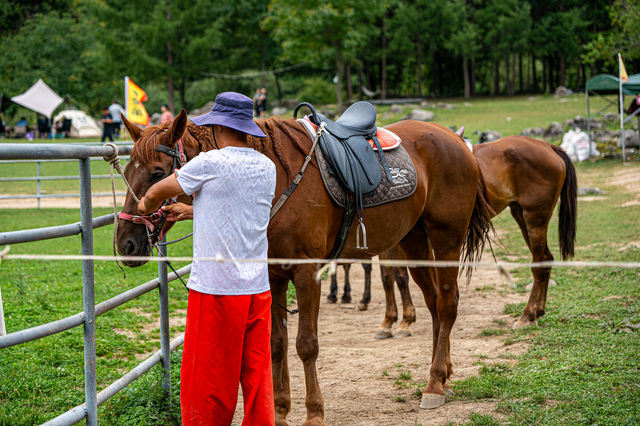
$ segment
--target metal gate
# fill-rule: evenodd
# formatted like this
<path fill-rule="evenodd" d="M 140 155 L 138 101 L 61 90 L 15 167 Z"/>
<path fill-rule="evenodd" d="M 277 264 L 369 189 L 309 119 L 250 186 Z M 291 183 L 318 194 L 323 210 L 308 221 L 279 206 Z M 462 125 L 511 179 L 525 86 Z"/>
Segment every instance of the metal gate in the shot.
<path fill-rule="evenodd" d="M 105 301 L 95 305 L 94 277 L 94 260 L 82 260 L 83 278 L 83 312 L 55 321 L 5 335 L 0 335 L 0 349 L 48 336 L 80 325 L 84 326 L 84 357 L 85 403 L 74 408 L 45 423 L 49 425 L 67 425 L 77 423 L 86 417 L 87 425 L 97 425 L 97 407 L 149 370 L 160 361 L 163 370 L 162 387 L 168 397 L 170 393 L 170 353 L 182 344 L 184 340 L 183 334 L 171 342 L 169 334 L 168 283 L 190 272 L 192 265 L 188 265 L 168 275 L 166 262 L 158 262 L 158 277 Z M 96 354 L 95 323 L 96 317 L 150 291 L 159 288 L 161 349 L 155 353 L 98 394 L 96 380 Z M 113 214 L 92 218 L 91 177 L 90 165 L 91 157 L 102 157 L 114 154 L 111 146 L 95 146 L 60 144 L 0 144 L 0 160 L 78 159 L 79 165 L 80 195 L 81 207 L 81 221 L 77 223 L 42 228 L 0 233 L 0 245 L 29 242 L 81 234 L 82 255 L 93 255 L 93 229 L 113 224 Z M 118 155 L 127 154 L 131 151 L 131 146 L 118 146 Z M 166 256 L 166 252 L 160 253 Z"/>

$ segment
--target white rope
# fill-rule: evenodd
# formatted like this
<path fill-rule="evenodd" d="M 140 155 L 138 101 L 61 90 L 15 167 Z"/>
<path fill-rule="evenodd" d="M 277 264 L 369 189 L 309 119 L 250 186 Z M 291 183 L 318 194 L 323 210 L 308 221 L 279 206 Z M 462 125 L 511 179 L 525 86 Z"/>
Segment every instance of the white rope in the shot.
<path fill-rule="evenodd" d="M 160 258 L 149 256 L 120 256 L 98 255 L 66 255 L 44 254 L 6 254 L 3 259 L 12 260 L 41 260 L 50 261 L 71 260 L 118 261 L 187 262 L 197 261 L 202 262 L 233 263 L 266 263 L 272 265 L 283 265 L 287 266 L 308 264 L 325 265 L 327 272 L 331 272 L 338 264 L 356 263 L 395 267 L 436 267 L 443 268 L 452 267 L 497 268 L 502 267 L 507 269 L 552 267 L 571 268 L 609 268 L 640 269 L 640 262 L 586 261 L 556 261 L 534 262 L 471 262 L 449 261 L 419 260 L 361 259 L 344 258 L 332 259 L 310 258 L 306 259 L 292 258 L 254 258 L 238 259 L 223 258 L 219 256 L 212 257 L 173 256 Z"/>

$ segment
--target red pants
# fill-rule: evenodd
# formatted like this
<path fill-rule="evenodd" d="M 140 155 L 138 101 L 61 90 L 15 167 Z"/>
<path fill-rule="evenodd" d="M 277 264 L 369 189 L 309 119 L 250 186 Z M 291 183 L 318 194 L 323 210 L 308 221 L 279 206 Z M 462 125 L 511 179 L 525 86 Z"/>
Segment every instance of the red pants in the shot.
<path fill-rule="evenodd" d="M 271 296 L 270 291 L 255 295 L 225 296 L 204 294 L 190 289 L 188 301 L 187 318 L 181 370 L 181 405 L 183 425 L 230 425 L 237 405 L 238 387 L 242 385 L 244 408 L 243 425 L 273 425 L 275 421 L 271 363 L 270 335 L 271 331 Z"/>

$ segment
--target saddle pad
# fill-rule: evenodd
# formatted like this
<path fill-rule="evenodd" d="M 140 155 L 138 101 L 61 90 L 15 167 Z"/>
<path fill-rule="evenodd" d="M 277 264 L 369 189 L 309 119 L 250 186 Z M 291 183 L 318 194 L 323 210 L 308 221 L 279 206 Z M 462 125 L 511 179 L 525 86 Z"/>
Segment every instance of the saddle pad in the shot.
<path fill-rule="evenodd" d="M 382 172 L 382 179 L 374 195 L 364 198 L 363 204 L 365 208 L 384 204 L 406 198 L 415 192 L 417 185 L 417 180 L 415 168 L 412 161 L 404 147 L 399 145 L 397 149 L 387 152 L 385 156 L 391 172 L 392 178 L 391 183 L 387 178 L 386 174 Z M 316 157 L 320 172 L 324 185 L 332 200 L 341 207 L 345 208 L 346 194 L 344 188 L 339 182 L 336 177 L 329 172 L 329 168 L 325 159 L 319 146 L 316 146 L 315 151 Z M 376 157 L 382 169 L 382 167 L 379 157 Z"/>
<path fill-rule="evenodd" d="M 378 127 L 376 135 L 379 141 L 383 151 L 391 150 L 397 148 L 401 143 L 401 138 L 394 133 L 384 128 Z M 311 122 L 307 115 L 304 118 L 304 124 L 309 124 L 315 133 L 317 126 Z M 377 147 L 371 138 L 368 142 L 372 147 L 377 152 Z"/>

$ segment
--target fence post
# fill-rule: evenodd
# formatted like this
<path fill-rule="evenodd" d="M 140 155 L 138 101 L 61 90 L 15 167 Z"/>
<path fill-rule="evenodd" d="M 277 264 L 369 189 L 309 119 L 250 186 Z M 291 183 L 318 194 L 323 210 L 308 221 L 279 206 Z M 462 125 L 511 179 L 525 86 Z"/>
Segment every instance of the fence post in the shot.
<path fill-rule="evenodd" d="M 37 208 L 40 209 L 41 197 L 41 179 L 40 181 L 41 173 L 41 163 L 38 159 L 37 164 Z"/>
<path fill-rule="evenodd" d="M 170 347 L 169 313 L 168 304 L 168 277 L 167 264 L 164 262 L 158 262 L 159 286 L 160 331 L 161 345 L 162 386 L 162 388 L 171 402 L 171 384 Z M 166 257 L 167 253 L 166 245 L 162 244 L 158 244 L 159 257 Z M 160 243 L 166 242 L 166 238 L 163 238 Z"/>
<path fill-rule="evenodd" d="M 95 317 L 94 260 L 83 260 L 82 264 L 83 274 L 84 341 L 85 398 L 86 406 L 86 424 L 90 426 L 97 426 L 97 395 L 96 362 Z M 80 185 L 80 194 L 82 241 L 82 255 L 93 255 L 93 236 L 90 158 L 79 159 Z"/>

